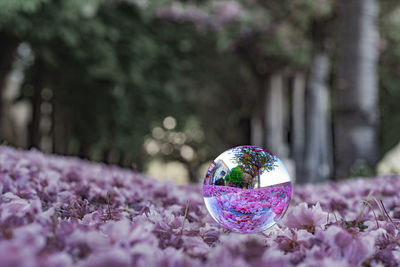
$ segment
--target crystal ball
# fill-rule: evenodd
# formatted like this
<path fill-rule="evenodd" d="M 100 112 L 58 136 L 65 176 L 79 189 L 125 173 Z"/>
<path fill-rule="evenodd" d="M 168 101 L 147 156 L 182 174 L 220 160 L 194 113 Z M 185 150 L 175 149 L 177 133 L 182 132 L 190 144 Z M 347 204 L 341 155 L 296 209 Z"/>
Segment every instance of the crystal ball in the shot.
<path fill-rule="evenodd" d="M 204 201 L 207 208 L 213 219 L 226 228 L 232 231 L 242 233 L 252 233 L 264 231 L 277 223 L 284 215 L 288 208 L 292 194 L 292 183 L 288 172 L 282 161 L 275 155 L 257 146 L 238 146 L 230 149 L 224 152 L 213 161 L 208 169 L 204 179 L 203 192 Z"/>

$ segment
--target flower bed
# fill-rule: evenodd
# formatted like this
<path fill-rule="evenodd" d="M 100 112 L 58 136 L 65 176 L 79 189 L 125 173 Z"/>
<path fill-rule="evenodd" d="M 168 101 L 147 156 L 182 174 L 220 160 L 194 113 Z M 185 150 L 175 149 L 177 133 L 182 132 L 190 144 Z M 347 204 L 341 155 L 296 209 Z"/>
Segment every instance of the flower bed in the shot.
<path fill-rule="evenodd" d="M 20 151 L 6 147 L 0 147 L 0 266 L 228 266 L 288 266 L 300 264 L 304 266 L 340 266 L 375 265 L 396 266 L 400 259 L 400 204 L 400 179 L 393 177 L 369 179 L 354 179 L 338 183 L 298 186 L 294 189 L 292 203 L 285 217 L 278 225 L 263 233 L 247 235 L 238 234 L 227 231 L 214 222 L 204 206 L 201 186 L 178 186 L 153 180 L 138 173 L 112 166 L 91 163 L 74 158 L 45 155 L 36 151 Z M 368 205 L 363 205 L 362 200 L 368 200 Z"/>

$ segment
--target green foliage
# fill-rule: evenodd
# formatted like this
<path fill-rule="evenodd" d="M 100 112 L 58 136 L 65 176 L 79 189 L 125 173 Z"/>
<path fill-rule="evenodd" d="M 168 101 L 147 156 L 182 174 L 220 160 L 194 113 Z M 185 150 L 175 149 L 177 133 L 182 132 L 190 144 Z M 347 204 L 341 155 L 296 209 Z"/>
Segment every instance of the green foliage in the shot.
<path fill-rule="evenodd" d="M 238 166 L 234 168 L 230 171 L 230 172 L 225 178 L 225 180 L 234 184 L 241 185 L 244 183 L 243 178 L 243 170 L 241 169 L 242 168 Z"/>
<path fill-rule="evenodd" d="M 348 229 L 350 228 L 354 228 L 356 227 L 358 228 L 360 232 L 363 232 L 369 227 L 363 223 L 365 222 L 359 221 L 361 222 L 353 221 L 345 221 L 343 218 L 342 220 L 345 224 Z"/>
<path fill-rule="evenodd" d="M 358 222 L 358 227 L 360 231 L 361 232 L 363 232 L 369 227 L 363 223 L 365 222 Z"/>
<path fill-rule="evenodd" d="M 48 0 L 12 0 L 14 1 L 6 0 L 0 0 L 0 14 L 2 18 L 14 15 L 18 12 L 23 12 L 32 13 L 36 11 L 40 4 L 50 1 Z"/>

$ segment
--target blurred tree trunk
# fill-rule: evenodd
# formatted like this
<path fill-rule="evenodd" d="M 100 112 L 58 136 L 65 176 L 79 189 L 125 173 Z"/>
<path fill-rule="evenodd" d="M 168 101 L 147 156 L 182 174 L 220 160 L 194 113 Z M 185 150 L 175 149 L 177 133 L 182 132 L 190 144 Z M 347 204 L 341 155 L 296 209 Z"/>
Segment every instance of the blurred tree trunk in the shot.
<path fill-rule="evenodd" d="M 16 51 L 19 43 L 17 39 L 10 35 L 2 31 L 0 33 L 0 127 L 4 126 L 3 125 L 3 90 L 5 85 L 5 81 L 7 76 L 11 69 Z M 3 137 L 3 129 L 0 128 L 0 141 Z"/>
<path fill-rule="evenodd" d="M 131 161 L 131 166 L 132 170 L 139 172 L 145 171 L 144 170 L 144 166 L 145 158 L 144 154 L 142 150 L 139 150 L 133 157 Z"/>
<path fill-rule="evenodd" d="M 305 131 L 305 78 L 303 73 L 296 73 L 293 78 L 293 82 L 292 86 L 293 90 L 292 97 L 292 127 L 293 131 L 292 138 L 292 147 L 293 157 L 295 161 L 296 165 L 296 178 L 300 177 L 303 173 L 303 159 L 304 153 Z"/>
<path fill-rule="evenodd" d="M 86 143 L 81 140 L 79 147 L 78 157 L 79 156 L 81 158 L 85 159 L 89 159 L 89 157 L 90 145 Z"/>
<path fill-rule="evenodd" d="M 238 123 L 239 126 L 242 130 L 242 136 L 240 140 L 241 140 L 242 144 L 250 144 L 252 140 L 251 123 L 251 119 L 247 117 L 241 117 Z"/>
<path fill-rule="evenodd" d="M 335 150 L 336 154 L 335 177 L 342 177 L 359 172 L 366 168 L 372 169 L 376 163 L 378 150 L 377 135 L 378 111 L 377 63 L 378 55 L 378 30 L 377 26 L 378 0 L 350 0 L 341 2 L 340 19 L 339 49 L 340 55 L 338 78 L 338 89 L 337 108 L 335 126 Z"/>
<path fill-rule="evenodd" d="M 198 166 L 197 166 L 192 162 L 186 162 L 186 166 L 188 170 L 189 174 L 189 182 L 192 183 L 197 183 L 198 181 L 198 176 L 197 174 Z"/>
<path fill-rule="evenodd" d="M 72 120 L 68 114 L 63 113 L 63 117 L 64 123 L 63 121 L 64 126 L 63 127 L 65 130 L 63 134 L 64 138 L 63 142 L 65 154 L 67 154 L 67 155 L 71 153 L 70 150 L 70 142 L 72 134 L 72 124 L 73 126 Z"/>
<path fill-rule="evenodd" d="M 257 102 L 253 105 L 253 109 L 250 122 L 250 127 L 251 145 L 253 145 L 258 146 L 263 148 L 264 146 L 264 122 L 263 109 L 264 109 L 262 101 L 255 101 Z M 265 89 L 265 75 L 257 75 L 259 83 L 258 92 L 256 96 L 259 96 L 259 99 L 264 99 Z"/>
<path fill-rule="evenodd" d="M 251 121 L 251 144 L 256 146 L 263 147 L 264 144 L 263 139 L 263 127 L 262 118 L 258 115 L 260 114 L 256 114 L 252 116 Z"/>
<path fill-rule="evenodd" d="M 66 120 L 64 116 L 63 115 L 62 110 L 60 105 L 60 101 L 59 97 L 55 91 L 54 89 L 53 91 L 52 104 L 53 109 L 52 110 L 52 125 L 53 153 L 59 154 L 63 155 L 67 153 L 67 147 L 66 143 L 67 141 L 66 132 L 67 134 L 66 125 Z"/>
<path fill-rule="evenodd" d="M 285 116 L 285 100 L 283 78 L 283 74 L 280 72 L 276 72 L 271 75 L 265 82 L 264 119 L 264 126 L 265 148 L 269 151 L 275 154 L 279 157 L 284 158 L 288 156 L 287 142 L 285 142 L 284 136 L 285 128 L 284 130 Z"/>
<path fill-rule="evenodd" d="M 32 83 L 34 92 L 31 99 L 32 113 L 31 121 L 29 127 L 29 141 L 28 143 L 29 147 L 33 147 L 40 148 L 40 139 L 41 135 L 40 130 L 41 108 L 42 99 L 41 96 L 42 90 L 44 86 L 45 73 L 44 72 L 44 63 L 40 58 L 36 58 L 34 63 L 33 70 L 34 74 L 33 75 L 33 79 Z"/>
<path fill-rule="evenodd" d="M 304 171 L 299 180 L 301 182 L 314 182 L 328 180 L 332 172 L 332 144 L 330 114 L 330 105 L 328 85 L 328 79 L 330 71 L 330 62 L 327 45 L 330 21 L 329 19 L 320 20 L 314 21 L 311 29 L 314 54 L 307 88 L 306 111 L 306 139 L 304 163 Z"/>
<path fill-rule="evenodd" d="M 118 165 L 122 167 L 129 167 L 129 164 L 130 166 L 128 159 L 127 161 L 126 153 L 122 151 L 118 151 L 120 152 L 118 161 Z"/>
<path fill-rule="evenodd" d="M 109 162 L 109 156 L 111 149 L 112 148 L 108 147 L 103 150 L 102 161 L 103 162 L 108 164 Z"/>
<path fill-rule="evenodd" d="M 329 116 L 329 94 L 327 86 L 327 78 L 329 74 L 329 59 L 328 54 L 324 51 L 320 50 L 314 55 L 307 91 L 306 132 L 307 137 L 306 141 L 304 163 L 304 174 L 299 177 L 298 182 L 313 182 L 327 180 L 329 177 L 330 170 L 329 157 L 331 143 L 328 134 L 330 125 L 328 120 Z"/>

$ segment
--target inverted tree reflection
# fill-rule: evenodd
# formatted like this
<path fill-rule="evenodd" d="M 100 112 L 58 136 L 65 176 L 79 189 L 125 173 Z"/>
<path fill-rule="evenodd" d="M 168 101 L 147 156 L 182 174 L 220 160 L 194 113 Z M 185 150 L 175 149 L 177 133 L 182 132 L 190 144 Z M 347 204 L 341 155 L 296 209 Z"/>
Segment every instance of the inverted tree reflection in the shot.
<path fill-rule="evenodd" d="M 237 173 L 242 171 L 242 182 L 237 185 L 241 186 L 247 183 L 246 187 L 255 188 L 255 187 L 260 188 L 261 181 L 260 180 L 261 174 L 266 171 L 272 171 L 276 167 L 275 164 L 277 160 L 276 156 L 258 147 L 252 146 L 241 146 L 243 147 L 238 147 L 232 150 L 232 161 L 239 165 L 236 171 Z M 235 173 L 236 177 L 230 177 L 232 181 L 237 181 L 239 175 Z M 256 184 L 253 182 L 256 178 Z"/>

